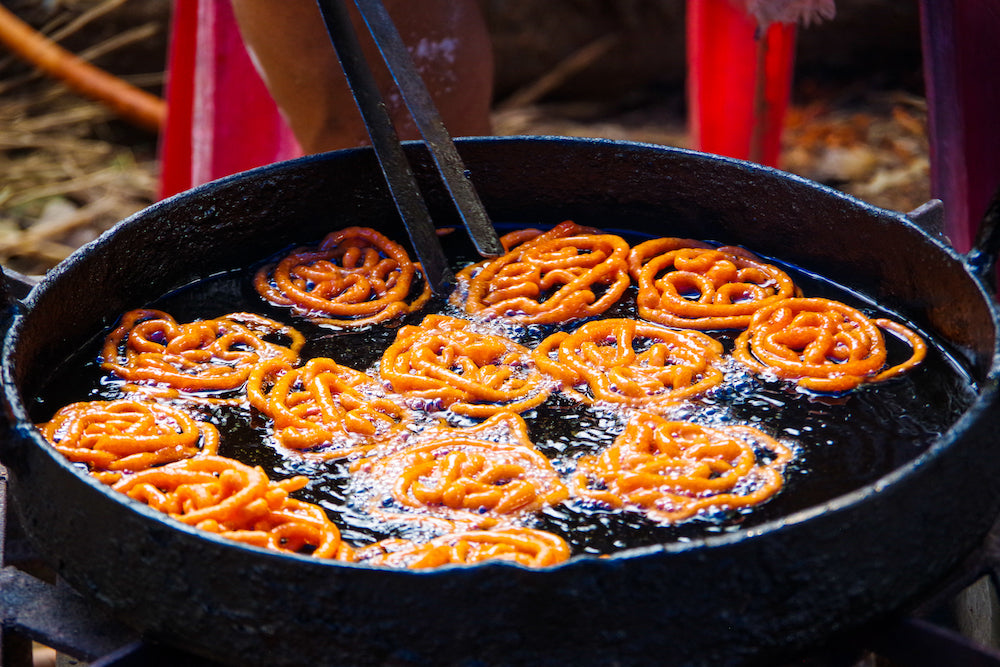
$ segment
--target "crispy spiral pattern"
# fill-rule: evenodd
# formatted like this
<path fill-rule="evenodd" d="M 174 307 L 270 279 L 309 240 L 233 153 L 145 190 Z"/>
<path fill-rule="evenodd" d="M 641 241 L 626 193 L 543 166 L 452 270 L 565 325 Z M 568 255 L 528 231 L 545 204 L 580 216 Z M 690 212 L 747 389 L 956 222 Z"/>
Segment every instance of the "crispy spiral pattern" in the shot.
<path fill-rule="evenodd" d="M 292 312 L 320 323 L 344 327 L 358 327 L 380 322 L 415 311 L 428 301 L 431 294 L 429 283 L 422 278 L 419 264 L 412 262 L 404 248 L 373 229 L 361 227 L 351 227 L 329 234 L 317 247 L 299 247 L 274 264 L 262 267 L 255 275 L 254 284 L 258 293 L 272 304 L 290 307 Z M 411 293 L 419 276 L 423 284 L 421 291 L 411 299 Z"/>
<path fill-rule="evenodd" d="M 377 440 L 390 439 L 404 428 L 406 415 L 400 406 L 379 393 L 373 378 L 361 372 L 339 364 L 328 358 L 318 357 L 295 369 L 284 360 L 275 359 L 262 362 L 255 367 L 247 383 L 247 394 L 251 404 L 271 419 L 274 437 L 280 445 L 296 450 L 309 450 L 309 457 L 328 458 L 342 458 L 368 449 Z"/>
<path fill-rule="evenodd" d="M 405 326 L 400 329 L 395 340 L 382 355 L 379 373 L 396 391 L 409 397 L 431 401 L 456 413 L 479 418 L 487 417 L 502 411 L 522 412 L 543 403 L 551 391 L 549 380 L 537 368 L 531 351 L 506 337 L 474 331 L 470 321 L 439 315 L 428 315 L 419 326 Z"/>
<path fill-rule="evenodd" d="M 630 284 L 627 267 L 628 244 L 624 239 L 565 221 L 549 231 L 533 237 L 530 233 L 518 232 L 506 237 L 505 246 L 524 240 L 501 257 L 470 266 L 456 274 L 468 291 L 463 307 L 470 314 L 486 318 L 502 317 L 523 323 L 553 324 L 600 315 L 616 302 Z"/>
<path fill-rule="evenodd" d="M 524 421 L 514 413 L 499 414 L 476 427 L 468 428 L 441 427 L 432 432 L 431 439 L 382 456 L 356 463 L 351 470 L 361 477 L 361 485 L 374 489 L 372 505 L 384 508 L 387 495 L 408 512 L 430 512 L 436 516 L 466 521 L 471 517 L 473 523 L 480 527 L 493 525 L 507 517 L 535 511 L 566 499 L 569 492 L 547 458 L 531 444 Z M 490 431 L 507 433 L 503 441 L 488 439 Z"/>
<path fill-rule="evenodd" d="M 536 350 L 536 354 L 550 361 L 539 361 L 540 367 L 562 380 L 567 391 L 583 402 L 600 400 L 623 404 L 636 408 L 654 409 L 703 394 L 723 380 L 723 373 L 719 368 L 724 348 L 719 342 L 697 331 L 675 331 L 661 326 L 628 319 L 607 319 L 588 322 L 572 333 L 559 332 L 545 339 Z M 582 384 L 588 385 L 593 398 L 572 388 Z M 553 350 L 556 354 L 556 360 L 549 359 Z"/>
<path fill-rule="evenodd" d="M 225 392 L 241 388 L 255 364 L 264 359 L 282 359 L 293 363 L 306 339 L 297 330 L 270 319 L 250 313 L 234 313 L 218 318 L 178 324 L 172 316 L 159 310 L 138 309 L 126 313 L 118 326 L 106 337 L 102 352 L 102 367 L 127 381 L 126 389 L 137 390 L 151 389 L 163 397 L 176 398 L 179 392 Z M 285 346 L 265 341 L 264 336 L 279 334 L 289 339 L 289 345 Z"/>
<path fill-rule="evenodd" d="M 180 410 L 167 405 L 146 403 L 128 400 L 79 402 L 64 406 L 46 423 L 39 426 L 44 437 L 71 462 L 86 463 L 91 474 L 105 484 L 113 484 L 127 474 L 187 458 L 216 454 L 220 434 L 212 424 L 196 421 Z"/>
<path fill-rule="evenodd" d="M 921 363 L 926 354 L 926 343 L 909 328 L 887 319 L 869 319 L 861 312 L 840 302 L 821 298 L 795 298 L 770 305 L 755 313 L 748 328 L 736 338 L 732 357 L 758 373 L 773 373 L 781 378 L 796 381 L 802 388 L 823 392 L 842 392 L 851 390 L 863 383 L 879 382 L 904 373 Z M 886 369 L 887 349 L 880 328 L 890 331 L 909 344 L 912 350 L 909 359 Z"/>
<path fill-rule="evenodd" d="M 655 520 L 666 523 L 683 521 L 708 508 L 734 509 L 756 505 L 772 497 L 783 486 L 782 469 L 793 453 L 784 445 L 754 428 L 745 426 L 708 427 L 686 422 L 667 421 L 655 415 L 637 413 L 612 445 L 598 455 L 581 457 L 574 479 L 575 495 L 600 501 L 614 508 L 630 507 L 641 510 Z M 755 447 L 766 450 L 771 458 L 765 463 L 758 463 Z"/>
<path fill-rule="evenodd" d="M 467 531 L 443 535 L 424 543 L 419 543 L 401 539 L 384 540 L 358 551 L 358 561 L 366 564 L 390 567 L 416 569 L 436 567 L 447 565 L 469 565 L 495 560 L 512 562 L 528 567 L 544 567 L 561 563 L 569 558 L 570 552 L 568 544 L 560 537 L 552 533 L 535 529 L 521 528 Z"/>
<path fill-rule="evenodd" d="M 229 539 L 273 550 L 297 553 L 308 553 L 315 557 L 353 560 L 353 550 L 341 540 L 340 532 L 319 506 L 289 498 L 289 493 L 305 486 L 309 480 L 302 476 L 272 483 L 261 468 L 248 466 L 228 458 L 208 456 L 174 463 L 127 476 L 114 485 L 114 489 L 184 523 Z"/>
<path fill-rule="evenodd" d="M 716 248 L 689 239 L 662 238 L 646 241 L 631 249 L 628 260 L 630 273 L 638 284 L 638 315 L 644 319 L 679 328 L 710 329 L 745 328 L 755 310 L 772 303 L 795 296 L 796 288 L 790 277 L 775 266 L 766 263 L 742 248 L 728 246 Z"/>

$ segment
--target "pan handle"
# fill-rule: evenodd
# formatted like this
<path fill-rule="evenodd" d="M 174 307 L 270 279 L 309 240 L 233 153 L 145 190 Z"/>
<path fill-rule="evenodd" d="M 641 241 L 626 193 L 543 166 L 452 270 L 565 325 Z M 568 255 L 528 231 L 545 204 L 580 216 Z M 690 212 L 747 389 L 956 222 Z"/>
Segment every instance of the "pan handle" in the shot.
<path fill-rule="evenodd" d="M 2 300 L 4 326 L 9 326 L 12 314 L 23 307 L 22 300 L 26 298 L 35 285 L 39 282 L 40 278 L 23 274 L 8 268 L 0 266 L 0 300 Z"/>
<path fill-rule="evenodd" d="M 997 280 L 996 268 L 997 264 L 997 256 L 1000 251 L 1000 187 L 998 187 L 993 196 L 982 219 L 973 247 L 966 256 L 966 262 L 973 273 L 979 277 L 996 292 Z"/>
<path fill-rule="evenodd" d="M 979 227 L 972 249 L 965 255 L 964 260 L 969 271 L 983 282 L 993 294 L 997 293 L 997 277 L 996 272 L 997 256 L 1000 251 L 1000 187 L 994 194 Z M 909 219 L 930 235 L 947 240 L 944 234 L 944 207 L 941 200 L 933 199 L 906 214 Z"/>
<path fill-rule="evenodd" d="M 0 266 L 0 272 L 3 276 L 2 287 L 4 301 L 5 305 L 12 305 L 11 300 L 23 300 L 40 280 L 41 276 L 33 276 L 20 273 L 9 268 Z"/>
<path fill-rule="evenodd" d="M 12 324 L 16 314 L 23 311 L 25 307 L 22 301 L 39 281 L 36 277 L 25 275 L 0 265 L 0 297 L 2 308 L 0 312 L 0 342 L 4 339 Z M 9 418 L 5 410 L 0 410 L 0 474 L 4 474 L 4 466 L 11 461 L 12 451 L 12 443 L 17 442 L 17 437 L 12 431 Z"/>
<path fill-rule="evenodd" d="M 925 232 L 935 238 L 942 239 L 946 239 L 944 231 L 944 207 L 943 202 L 939 199 L 932 199 L 905 214 L 908 218 Z"/>

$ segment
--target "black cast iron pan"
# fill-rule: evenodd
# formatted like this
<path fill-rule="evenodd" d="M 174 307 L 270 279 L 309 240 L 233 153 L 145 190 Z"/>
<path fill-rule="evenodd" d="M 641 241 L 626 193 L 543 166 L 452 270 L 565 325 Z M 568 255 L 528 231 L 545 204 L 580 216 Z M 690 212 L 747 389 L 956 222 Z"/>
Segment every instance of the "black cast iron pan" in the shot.
<path fill-rule="evenodd" d="M 369 225 L 404 239 L 371 151 L 360 149 L 304 158 L 229 177 L 166 200 L 130 218 L 56 268 L 17 309 L 2 353 L 6 426 L 2 454 L 24 529 L 68 583 L 86 596 L 101 602 L 148 637 L 238 665 L 644 664 L 715 665 L 772 660 L 899 610 L 923 593 L 975 546 L 1000 511 L 998 310 L 970 262 L 916 226 L 906 216 L 874 207 L 805 180 L 755 165 L 682 150 L 620 142 L 535 137 L 462 140 L 458 149 L 493 220 L 536 225 L 572 219 L 583 225 L 725 241 L 807 268 L 868 295 L 936 336 L 962 358 L 977 392 L 969 408 L 919 456 L 876 480 L 826 502 L 746 530 L 629 550 L 606 558 L 578 557 L 558 567 L 535 571 L 504 564 L 420 572 L 384 570 L 265 552 L 202 534 L 117 495 L 75 470 L 41 438 L 30 420 L 31 401 L 59 363 L 125 312 L 202 277 L 251 264 L 287 246 L 349 224 Z M 454 222 L 419 143 L 408 145 L 439 226 Z"/>

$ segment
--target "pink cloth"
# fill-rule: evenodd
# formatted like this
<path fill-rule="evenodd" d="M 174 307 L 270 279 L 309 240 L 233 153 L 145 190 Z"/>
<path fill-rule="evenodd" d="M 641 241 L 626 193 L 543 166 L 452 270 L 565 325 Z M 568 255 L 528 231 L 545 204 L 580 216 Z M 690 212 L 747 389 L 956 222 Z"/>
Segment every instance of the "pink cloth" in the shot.
<path fill-rule="evenodd" d="M 924 75 L 928 104 L 928 124 L 930 145 L 932 197 L 942 199 L 945 215 L 945 231 L 955 249 L 964 253 L 970 249 L 991 197 L 1000 185 L 1000 18 L 1000 5 L 994 0 L 921 0 L 922 49 L 924 56 Z"/>
<path fill-rule="evenodd" d="M 258 74 L 244 46 L 229 2 L 217 0 L 175 0 L 168 57 L 166 92 L 168 111 L 160 146 L 160 197 L 166 197 L 206 182 L 244 170 L 301 155 L 301 150 Z"/>

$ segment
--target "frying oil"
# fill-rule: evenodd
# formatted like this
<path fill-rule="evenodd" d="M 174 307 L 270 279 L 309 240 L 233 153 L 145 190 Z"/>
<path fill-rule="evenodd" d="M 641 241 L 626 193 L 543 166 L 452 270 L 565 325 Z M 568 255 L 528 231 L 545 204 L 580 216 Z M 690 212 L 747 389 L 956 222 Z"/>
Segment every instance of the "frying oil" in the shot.
<path fill-rule="evenodd" d="M 631 547 L 699 537 L 751 527 L 821 503 L 875 480 L 921 453 L 955 422 L 976 396 L 976 387 L 959 362 L 924 332 L 920 332 L 930 345 L 926 360 L 912 372 L 883 383 L 863 386 L 841 397 L 799 392 L 792 383 L 753 376 L 733 361 L 726 369 L 724 382 L 704 397 L 680 403 L 665 414 L 666 419 L 687 420 L 711 426 L 738 424 L 751 425 L 792 447 L 797 455 L 785 469 L 785 486 L 772 500 L 749 510 L 707 512 L 678 525 L 659 525 L 637 512 L 614 510 L 574 498 L 524 519 L 527 525 L 552 531 L 567 539 L 575 553 L 605 554 Z M 197 403 L 198 417 L 214 422 L 222 436 L 219 453 L 262 468 L 274 479 L 306 474 L 311 482 L 295 496 L 324 507 L 349 542 L 359 546 L 385 537 L 412 536 L 412 524 L 373 519 L 355 497 L 348 461 L 319 460 L 268 444 L 266 419 L 246 404 L 222 405 Z M 381 355 L 404 324 L 417 324 L 432 311 L 462 317 L 455 307 L 436 297 L 421 311 L 394 322 L 353 332 L 318 326 L 263 301 L 251 287 L 254 267 L 206 279 L 151 304 L 183 323 L 243 311 L 253 312 L 293 325 L 307 337 L 301 360 L 327 356 L 342 364 L 374 373 Z M 598 453 L 624 431 L 628 411 L 608 405 L 585 406 L 555 391 L 545 403 L 523 414 L 532 441 L 567 481 L 581 456 Z M 60 368 L 33 404 L 35 420 L 47 420 L 58 408 L 73 401 L 121 398 L 120 383 L 105 376 L 96 359 L 105 332 Z M 807 295 L 838 299 L 870 315 L 898 320 L 848 290 L 790 267 L 783 267 Z M 494 322 L 481 324 L 487 329 L 499 330 L 521 344 L 532 348 L 559 326 L 518 326 Z M 635 317 L 635 290 L 633 286 L 604 317 Z M 887 334 L 891 363 L 908 355 L 905 346 Z M 731 350 L 734 332 L 707 332 Z M 442 412 L 452 426 L 471 426 L 476 421 Z M 462 254 L 450 249 L 460 267 Z M 571 331 L 583 321 L 564 326 Z"/>

